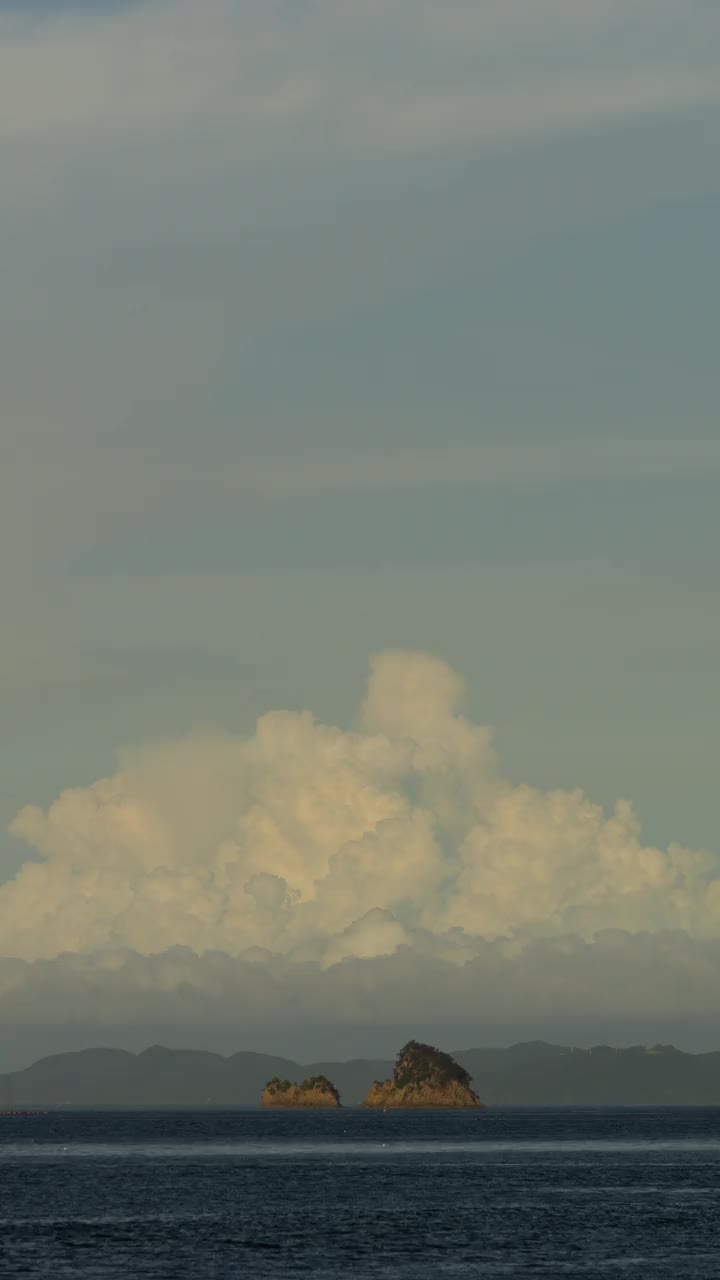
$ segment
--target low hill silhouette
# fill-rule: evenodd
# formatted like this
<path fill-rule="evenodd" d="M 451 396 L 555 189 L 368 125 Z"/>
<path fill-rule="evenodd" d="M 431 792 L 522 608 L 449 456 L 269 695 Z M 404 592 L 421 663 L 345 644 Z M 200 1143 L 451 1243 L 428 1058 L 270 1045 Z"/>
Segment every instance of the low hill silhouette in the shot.
<path fill-rule="evenodd" d="M 228 1057 L 197 1050 L 178 1050 L 154 1046 L 138 1054 L 111 1048 L 94 1048 L 42 1058 L 24 1070 L 0 1075 L 0 1109 L 47 1107 L 147 1107 L 257 1106 L 266 1083 L 275 1076 L 299 1084 L 309 1076 L 326 1076 L 335 1084 L 346 1106 L 360 1105 L 374 1081 L 391 1078 L 396 1064 L 390 1060 L 363 1059 L 302 1064 L 279 1057 L 244 1050 Z M 720 1052 L 689 1054 L 668 1045 L 616 1048 L 600 1045 L 587 1050 L 532 1041 L 507 1048 L 481 1048 L 453 1051 L 452 1057 L 472 1078 L 474 1090 L 486 1105 L 720 1105 Z"/>

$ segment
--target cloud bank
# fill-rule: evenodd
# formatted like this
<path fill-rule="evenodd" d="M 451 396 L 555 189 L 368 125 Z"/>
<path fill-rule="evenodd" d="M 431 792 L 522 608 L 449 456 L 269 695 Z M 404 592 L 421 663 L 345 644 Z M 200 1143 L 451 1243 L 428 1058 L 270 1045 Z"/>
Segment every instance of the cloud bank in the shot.
<path fill-rule="evenodd" d="M 34 855 L 0 891 L 0 1015 L 19 1037 L 39 1025 L 64 1037 L 73 1026 L 92 1041 L 92 1028 L 173 1028 L 177 1039 L 202 1040 L 220 1026 L 242 1026 L 244 1043 L 261 1044 L 268 1027 L 300 1035 L 310 1027 L 454 1027 L 507 1029 L 510 1038 L 529 1025 L 706 1024 L 720 1012 L 720 858 L 675 845 L 663 850 L 643 844 L 632 807 L 622 800 L 609 816 L 579 790 L 543 791 L 502 777 L 488 730 L 461 716 L 462 682 L 446 663 L 423 653 L 394 651 L 374 658 L 357 730 L 349 731 L 319 723 L 308 712 L 277 711 L 261 717 L 251 738 L 204 730 L 123 753 L 114 776 L 62 793 L 47 812 L 28 805 L 12 825 Z"/>
<path fill-rule="evenodd" d="M 82 1029 L 86 1043 L 98 1039 L 91 1029 L 134 1031 L 133 1042 L 141 1046 L 171 1031 L 175 1043 L 205 1045 L 221 1037 L 228 1048 L 281 1046 L 283 1052 L 298 1052 L 297 1043 L 312 1044 L 312 1033 L 334 1027 L 335 1054 L 358 1028 L 367 1034 L 354 1042 L 359 1053 L 374 1053 L 379 1042 L 390 1048 L 401 1029 L 425 1028 L 443 1040 L 449 1027 L 469 1045 L 487 1043 L 489 1035 L 505 1042 L 537 1033 L 548 1038 L 574 1036 L 595 1043 L 606 1028 L 626 1029 L 621 1038 L 631 1041 L 689 1030 L 691 1043 L 717 1047 L 715 1027 L 720 1010 L 720 939 L 696 940 L 681 932 L 639 933 L 605 929 L 588 942 L 574 935 L 512 942 L 475 940 L 470 958 L 462 964 L 439 956 L 431 942 L 400 945 L 393 955 L 346 959 L 327 967 L 254 952 L 236 957 L 212 950 L 201 955 L 180 946 L 148 957 L 122 949 L 41 961 L 0 960 L 0 1013 L 4 1025 L 26 1033 L 42 1025 L 47 1047 L 58 1048 L 58 1037 Z M 354 950 L 365 936 L 369 949 L 396 945 L 402 930 L 380 914 L 354 931 Z"/>
<path fill-rule="evenodd" d="M 472 957 L 481 939 L 523 939 L 574 933 L 585 939 L 602 929 L 679 929 L 709 937 L 720 921 L 720 862 L 709 854 L 676 846 L 663 850 L 644 845 L 631 805 L 621 800 L 609 816 L 579 790 L 543 790 L 507 781 L 498 769 L 489 731 L 457 714 L 462 682 L 445 663 L 424 654 L 388 651 L 374 660 L 358 729 L 351 732 L 316 722 L 309 713 L 273 712 L 261 717 L 251 739 L 204 731 L 125 753 L 114 776 L 63 793 L 46 812 L 29 805 L 17 815 L 11 830 L 35 852 L 13 881 L 0 888 L 0 928 L 3 952 L 27 960 L 120 947 L 146 954 L 177 946 L 242 955 L 253 949 L 328 968 L 347 957 L 374 958 L 412 947 L 460 965 Z"/>

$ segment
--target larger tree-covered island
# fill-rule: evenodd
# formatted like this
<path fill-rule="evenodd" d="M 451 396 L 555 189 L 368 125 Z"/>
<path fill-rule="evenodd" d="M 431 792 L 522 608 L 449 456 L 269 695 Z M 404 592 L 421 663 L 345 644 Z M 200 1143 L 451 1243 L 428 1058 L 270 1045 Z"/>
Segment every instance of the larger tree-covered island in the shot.
<path fill-rule="evenodd" d="M 451 1056 L 432 1046 L 410 1040 L 398 1055 L 392 1079 L 384 1081 L 375 1081 L 363 1103 L 363 1107 L 389 1108 L 434 1107 L 461 1108 L 478 1108 L 484 1106 L 471 1088 L 471 1077 Z"/>
<path fill-rule="evenodd" d="M 331 1081 L 321 1074 L 306 1078 L 300 1085 L 275 1077 L 266 1084 L 261 1101 L 263 1107 L 309 1107 L 336 1108 L 341 1106 L 339 1093 Z"/>

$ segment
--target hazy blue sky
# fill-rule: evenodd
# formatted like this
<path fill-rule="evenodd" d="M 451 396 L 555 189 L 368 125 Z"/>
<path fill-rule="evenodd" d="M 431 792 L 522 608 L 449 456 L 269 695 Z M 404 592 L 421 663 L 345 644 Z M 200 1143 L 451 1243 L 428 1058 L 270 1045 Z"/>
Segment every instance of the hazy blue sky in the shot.
<path fill-rule="evenodd" d="M 212 722 L 243 733 L 268 708 L 311 709 L 320 719 L 351 727 L 363 692 L 369 655 L 389 647 L 434 652 L 463 673 L 472 719 L 492 726 L 506 776 L 541 787 L 580 787 L 605 807 L 626 796 L 636 805 L 647 841 L 720 851 L 717 826 L 720 439 L 718 434 L 720 6 L 708 0 L 296 0 L 0 1 L 0 362 L 2 394 L 0 822 L 113 772 L 118 749 Z M 29 850 L 8 833 L 2 844 L 0 879 L 13 875 Z"/>

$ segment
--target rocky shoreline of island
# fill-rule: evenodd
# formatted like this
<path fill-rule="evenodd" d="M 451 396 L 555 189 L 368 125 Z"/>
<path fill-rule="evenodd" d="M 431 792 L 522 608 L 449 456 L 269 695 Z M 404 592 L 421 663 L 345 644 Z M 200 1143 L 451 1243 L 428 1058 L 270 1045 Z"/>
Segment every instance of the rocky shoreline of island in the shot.
<path fill-rule="evenodd" d="M 339 1092 L 328 1078 L 320 1074 L 306 1079 L 299 1085 L 288 1080 L 275 1077 L 268 1081 L 262 1093 L 261 1102 L 262 1107 L 288 1107 L 305 1108 L 309 1107 L 328 1108 L 337 1108 L 341 1106 Z"/>
<path fill-rule="evenodd" d="M 411 1040 L 399 1051 L 391 1079 L 373 1082 L 361 1105 L 365 1108 L 393 1109 L 412 1108 L 480 1108 L 484 1105 L 473 1090 L 470 1074 L 448 1054 L 431 1045 Z M 342 1106 L 338 1089 L 325 1075 L 307 1078 L 301 1085 L 275 1077 L 266 1083 L 260 1103 L 263 1107 L 334 1108 Z"/>

